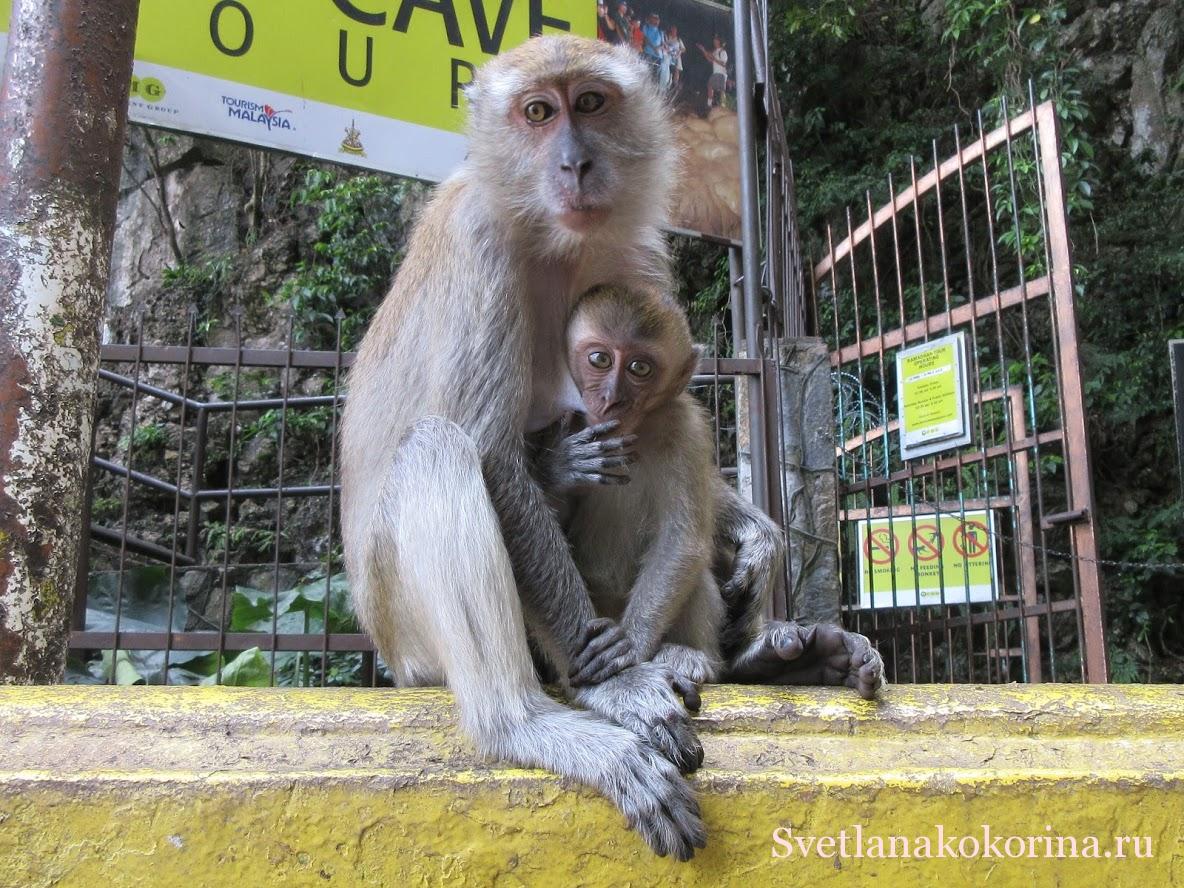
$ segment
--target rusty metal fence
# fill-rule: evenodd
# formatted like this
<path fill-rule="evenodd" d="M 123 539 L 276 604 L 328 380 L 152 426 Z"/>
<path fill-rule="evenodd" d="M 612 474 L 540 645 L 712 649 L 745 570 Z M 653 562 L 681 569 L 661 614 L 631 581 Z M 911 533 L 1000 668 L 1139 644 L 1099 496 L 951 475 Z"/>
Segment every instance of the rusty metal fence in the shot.
<path fill-rule="evenodd" d="M 327 685 L 383 683 L 384 670 L 353 616 L 342 562 L 338 521 L 337 426 L 345 396 L 343 383 L 354 354 L 343 350 L 313 351 L 293 347 L 291 317 L 283 346 L 254 348 L 243 334 L 241 313 L 236 313 L 233 346 L 195 345 L 193 318 L 186 345 L 109 344 L 102 347 L 99 395 L 107 421 L 99 426 L 91 464 L 90 545 L 84 553 L 70 642 L 69 680 L 80 682 Z M 718 357 L 723 337 L 717 324 L 714 356 L 703 360 L 691 388 L 715 418 L 716 457 L 725 477 L 736 477 L 735 391 L 738 383 L 763 372 L 759 360 Z"/>
<path fill-rule="evenodd" d="M 972 137 L 953 131 L 953 155 L 940 160 L 936 141 L 923 171 L 914 160 L 903 183 L 887 179 L 889 201 L 875 208 L 871 196 L 826 231 L 826 252 L 811 276 L 820 331 L 829 341 L 835 393 L 845 621 L 877 642 L 895 682 L 1107 681 L 1107 667 L 1070 251 L 1054 105 L 1036 104 L 1011 117 L 1003 104 L 999 128 L 986 132 L 981 115 Z M 929 454 L 902 457 L 902 437 L 920 424 L 921 411 L 904 415 L 900 405 L 906 382 L 897 360 L 925 342 L 958 345 L 965 342 L 962 369 L 967 381 L 965 435 Z"/>

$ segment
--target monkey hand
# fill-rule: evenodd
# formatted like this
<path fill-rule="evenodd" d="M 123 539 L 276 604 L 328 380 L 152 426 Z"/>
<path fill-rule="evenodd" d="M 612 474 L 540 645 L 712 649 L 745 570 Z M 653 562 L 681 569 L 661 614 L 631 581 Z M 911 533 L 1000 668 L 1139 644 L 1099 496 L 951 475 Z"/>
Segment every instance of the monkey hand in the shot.
<path fill-rule="evenodd" d="M 569 683 L 573 688 L 599 684 L 639 661 L 631 641 L 619 624 L 609 618 L 597 618 L 588 622 L 584 631 L 581 650 L 573 657 L 569 667 Z"/>
<path fill-rule="evenodd" d="M 693 772 L 703 763 L 703 750 L 691 723 L 688 708 L 697 711 L 700 705 L 698 690 L 694 683 L 660 664 L 649 662 L 636 665 L 597 685 L 574 689 L 574 701 L 638 735 L 685 773 Z"/>
<path fill-rule="evenodd" d="M 666 643 L 661 646 L 653 658 L 653 662 L 666 666 L 677 676 L 684 678 L 697 686 L 717 681 L 719 674 L 719 662 L 702 650 L 682 644 Z M 696 704 L 692 709 L 698 709 Z"/>
<path fill-rule="evenodd" d="M 823 623 L 807 627 L 793 622 L 769 621 L 747 649 L 735 659 L 729 672 L 730 680 L 790 685 L 846 686 L 854 689 L 865 699 L 873 699 L 878 689 L 884 685 L 884 665 L 879 653 L 865 636 L 844 630 L 836 625 Z"/>
<path fill-rule="evenodd" d="M 628 469 L 637 439 L 637 435 L 611 436 L 621 425 L 615 420 L 591 426 L 573 434 L 568 435 L 566 419 L 561 426 L 561 438 L 553 447 L 544 451 L 538 458 L 542 487 L 549 492 L 562 494 L 598 485 L 615 485 L 628 483 L 630 479 Z"/>

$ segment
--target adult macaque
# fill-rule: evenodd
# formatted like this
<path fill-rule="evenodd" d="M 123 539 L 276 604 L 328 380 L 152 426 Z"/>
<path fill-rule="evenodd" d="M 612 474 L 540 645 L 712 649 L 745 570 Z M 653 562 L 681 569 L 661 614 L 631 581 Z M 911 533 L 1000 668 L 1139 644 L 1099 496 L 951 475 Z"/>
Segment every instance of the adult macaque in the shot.
<path fill-rule="evenodd" d="M 591 40 L 558 36 L 533 39 L 482 66 L 468 91 L 470 152 L 463 166 L 440 187 L 420 218 L 397 276 L 362 343 L 352 372 L 342 431 L 342 525 L 347 565 L 359 616 L 400 685 L 446 683 L 456 695 L 462 727 L 483 753 L 555 771 L 596 788 L 613 801 L 656 852 L 687 859 L 706 842 L 697 802 L 674 762 L 692 768 L 703 756 L 668 668 L 640 661 L 627 636 L 614 621 L 599 619 L 546 497 L 528 472 L 524 435 L 549 425 L 576 404 L 564 352 L 566 324 L 576 297 L 596 284 L 616 283 L 635 291 L 669 287 L 666 251 L 660 231 L 675 162 L 669 113 L 647 69 L 629 50 Z M 526 629 L 562 675 L 583 651 L 576 674 L 601 681 L 579 690 L 584 712 L 557 703 L 542 691 L 530 657 Z"/>
<path fill-rule="evenodd" d="M 638 655 L 664 664 L 696 684 L 720 679 L 789 684 L 845 684 L 871 699 L 882 677 L 882 662 L 865 637 L 833 626 L 766 621 L 765 611 L 783 563 L 785 543 L 775 523 L 721 480 L 712 462 L 712 437 L 705 411 L 685 389 L 698 361 L 684 313 L 672 302 L 654 294 L 648 299 L 619 287 L 599 287 L 582 297 L 568 327 L 568 361 L 583 403 L 585 429 L 570 435 L 563 424 L 535 455 L 535 470 L 544 488 L 557 496 L 574 555 L 599 614 L 618 619 Z"/>

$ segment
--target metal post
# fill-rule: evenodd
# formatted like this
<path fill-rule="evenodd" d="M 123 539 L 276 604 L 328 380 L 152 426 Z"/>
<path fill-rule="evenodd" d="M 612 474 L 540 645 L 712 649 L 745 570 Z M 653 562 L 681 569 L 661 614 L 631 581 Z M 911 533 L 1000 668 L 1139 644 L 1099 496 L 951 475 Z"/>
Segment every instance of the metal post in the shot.
<path fill-rule="evenodd" d="M 14 0 L 0 102 L 0 684 L 59 681 L 64 666 L 79 547 L 83 537 L 83 501 L 99 355 L 99 327 L 108 275 L 139 0 Z"/>
<path fill-rule="evenodd" d="M 1060 161 L 1059 135 L 1055 106 L 1048 101 L 1035 108 L 1036 122 L 1045 193 L 1053 295 L 1056 314 L 1056 336 L 1060 346 L 1069 492 L 1068 512 L 1080 511 L 1086 519 L 1075 522 L 1070 531 L 1074 554 L 1077 558 L 1084 640 L 1085 677 L 1089 683 L 1107 683 L 1110 677 L 1105 635 L 1105 619 L 1094 525 L 1096 520 L 1076 320 L 1066 203 Z"/>
<path fill-rule="evenodd" d="M 751 0 L 736 0 L 734 8 L 734 47 L 736 62 L 736 84 L 740 158 L 742 262 L 741 284 L 745 317 L 744 331 L 748 358 L 764 358 L 760 332 L 762 315 L 760 275 L 759 201 L 758 197 L 754 109 L 755 100 L 751 35 Z M 767 511 L 770 499 L 768 462 L 766 457 L 765 402 L 760 377 L 749 376 L 749 396 L 751 457 L 753 468 L 753 502 Z"/>

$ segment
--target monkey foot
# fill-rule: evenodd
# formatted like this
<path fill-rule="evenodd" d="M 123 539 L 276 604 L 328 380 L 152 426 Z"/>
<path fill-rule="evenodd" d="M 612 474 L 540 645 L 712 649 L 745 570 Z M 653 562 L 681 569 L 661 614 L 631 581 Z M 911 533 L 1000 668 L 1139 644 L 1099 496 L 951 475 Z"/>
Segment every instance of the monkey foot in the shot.
<path fill-rule="evenodd" d="M 791 685 L 847 686 L 854 689 L 865 699 L 874 699 L 877 690 L 884 684 L 884 668 L 882 658 L 866 637 L 831 624 L 801 626 L 794 622 L 772 621 L 766 624 L 751 644 L 732 664 L 729 674 L 730 681 Z"/>

